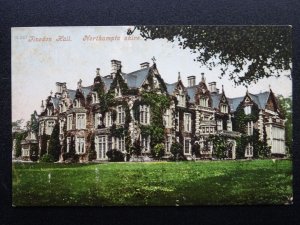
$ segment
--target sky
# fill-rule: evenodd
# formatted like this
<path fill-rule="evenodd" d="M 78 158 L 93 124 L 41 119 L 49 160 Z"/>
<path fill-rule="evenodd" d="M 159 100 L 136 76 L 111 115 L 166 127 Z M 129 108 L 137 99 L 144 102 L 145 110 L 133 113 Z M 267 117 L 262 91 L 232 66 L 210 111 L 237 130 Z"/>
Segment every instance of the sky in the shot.
<path fill-rule="evenodd" d="M 103 27 L 36 27 L 12 28 L 12 122 L 22 118 L 26 121 L 30 119 L 30 115 L 35 109 L 39 114 L 40 110 L 41 101 L 46 99 L 50 94 L 51 89 L 55 94 L 56 88 L 55 82 L 67 82 L 67 89 L 76 89 L 78 80 L 81 79 L 83 87 L 91 85 L 96 74 L 96 68 L 100 68 L 100 72 L 102 76 L 110 74 L 111 70 L 111 60 L 116 59 L 122 61 L 122 71 L 126 73 L 135 71 L 140 69 L 140 63 L 148 62 L 152 65 L 152 58 L 155 57 L 158 70 L 165 82 L 172 83 L 177 81 L 179 71 L 183 82 L 187 86 L 187 77 L 192 75 L 196 76 L 196 83 L 200 83 L 201 73 L 205 73 L 206 83 L 216 81 L 219 89 L 224 85 L 225 93 L 227 97 L 234 97 L 243 96 L 246 92 L 246 88 L 242 86 L 236 86 L 226 76 L 219 80 L 220 68 L 210 70 L 195 61 L 196 55 L 191 53 L 189 49 L 180 49 L 176 43 L 167 42 L 165 39 L 149 40 L 145 41 L 135 32 L 132 37 L 135 40 L 128 40 L 127 32 L 128 26 L 113 26 Z M 282 75 L 280 78 L 274 78 L 262 79 L 259 82 L 248 87 L 249 92 L 256 93 L 269 90 L 269 85 L 276 94 L 281 94 L 285 96 L 291 96 L 292 92 L 292 84 L 290 79 Z M 288 70 L 283 74 L 289 74 Z"/>

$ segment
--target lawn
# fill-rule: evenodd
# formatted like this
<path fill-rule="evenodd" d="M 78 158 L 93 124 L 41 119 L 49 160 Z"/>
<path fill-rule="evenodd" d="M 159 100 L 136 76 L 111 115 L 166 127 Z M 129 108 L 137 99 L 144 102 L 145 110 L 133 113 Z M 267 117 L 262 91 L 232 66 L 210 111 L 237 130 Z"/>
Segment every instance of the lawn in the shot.
<path fill-rule="evenodd" d="M 251 160 L 247 161 L 214 161 L 180 162 L 118 163 L 86 164 L 55 164 L 33 163 L 13 163 L 13 206 L 48 206 L 99 205 L 109 206 L 128 205 L 132 206 L 143 205 L 166 205 L 170 206 L 193 205 L 254 204 L 286 204 L 292 196 L 292 162 L 288 160 L 276 160 L 275 164 L 272 160 Z"/>

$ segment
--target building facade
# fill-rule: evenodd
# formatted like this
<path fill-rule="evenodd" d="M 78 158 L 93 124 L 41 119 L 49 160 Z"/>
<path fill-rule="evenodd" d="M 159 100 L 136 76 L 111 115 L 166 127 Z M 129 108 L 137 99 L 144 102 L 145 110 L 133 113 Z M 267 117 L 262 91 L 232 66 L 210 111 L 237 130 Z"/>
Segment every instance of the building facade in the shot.
<path fill-rule="evenodd" d="M 284 119 L 281 113 L 275 96 L 272 90 L 257 94 L 251 94 L 247 90 L 243 97 L 227 98 L 223 86 L 221 90 L 217 89 L 216 82 L 206 83 L 205 75 L 201 73 L 201 79 L 197 84 L 195 76 L 188 76 L 188 87 L 184 86 L 179 72 L 176 82 L 171 84 L 165 83 L 161 76 L 155 63 L 151 67 L 148 62 L 140 64 L 140 69 L 130 73 L 123 73 L 121 62 L 117 60 L 111 60 L 112 73 L 101 77 L 100 68 L 96 70 L 94 81 L 90 86 L 83 86 L 81 80 L 78 81 L 76 90 L 68 89 L 66 83 L 56 82 L 56 92 L 50 94 L 45 101 L 42 101 L 40 113 L 38 117 L 39 127 L 37 138 L 40 155 L 47 151 L 48 141 L 55 126 L 59 125 L 59 137 L 61 145 L 61 161 L 66 160 L 73 152 L 79 161 L 100 160 L 108 160 L 106 152 L 114 148 L 126 155 L 125 160 L 129 160 L 129 155 L 135 155 L 133 149 L 140 148 L 142 156 L 152 158 L 151 153 L 156 144 L 163 143 L 165 147 L 165 158 L 171 156 L 171 147 L 173 143 L 178 142 L 183 146 L 183 154 L 188 160 L 196 157 L 203 158 L 212 158 L 217 148 L 213 141 L 213 137 L 221 138 L 226 144 L 226 150 L 222 157 L 233 159 L 237 158 L 237 148 L 239 148 L 239 157 L 253 158 L 256 143 L 251 137 L 257 135 L 259 140 L 266 143 L 269 147 L 272 155 L 285 156 L 285 134 Z M 248 139 L 240 151 L 241 138 Z"/>

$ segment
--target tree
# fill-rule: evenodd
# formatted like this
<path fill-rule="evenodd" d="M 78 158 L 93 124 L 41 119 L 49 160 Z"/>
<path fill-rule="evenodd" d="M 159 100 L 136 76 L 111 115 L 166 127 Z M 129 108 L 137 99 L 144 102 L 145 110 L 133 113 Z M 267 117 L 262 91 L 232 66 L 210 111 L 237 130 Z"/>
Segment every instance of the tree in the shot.
<path fill-rule="evenodd" d="M 59 137 L 59 125 L 60 124 L 56 123 L 53 129 L 52 133 L 50 137 L 48 150 L 48 154 L 53 156 L 54 160 L 57 161 L 59 160 L 60 151 L 61 147 Z"/>
<path fill-rule="evenodd" d="M 20 133 L 15 133 L 14 136 L 15 141 L 16 139 L 15 152 L 16 155 L 15 156 L 16 158 L 21 156 L 22 154 L 22 152 L 21 141 L 24 140 L 27 135 L 27 132 L 22 132 Z"/>
<path fill-rule="evenodd" d="M 133 34 L 135 30 L 139 30 L 140 34 L 145 40 L 166 39 L 171 42 L 177 42 L 180 47 L 184 49 L 188 48 L 192 52 L 197 54 L 197 57 L 193 60 L 197 61 L 211 69 L 216 66 L 221 66 L 221 77 L 227 74 L 232 81 L 237 85 L 241 84 L 246 86 L 253 82 L 256 83 L 259 79 L 272 76 L 279 77 L 282 71 L 291 69 L 291 58 L 292 54 L 291 41 L 291 32 L 292 30 L 290 26 L 136 26 L 134 30 L 128 29 L 128 35 Z"/>
<path fill-rule="evenodd" d="M 292 121 L 292 97 L 284 97 L 281 95 L 279 95 L 277 99 L 278 99 L 279 107 L 281 112 L 286 120 L 285 125 L 285 143 L 289 154 L 292 155 L 292 132 L 293 128 Z"/>

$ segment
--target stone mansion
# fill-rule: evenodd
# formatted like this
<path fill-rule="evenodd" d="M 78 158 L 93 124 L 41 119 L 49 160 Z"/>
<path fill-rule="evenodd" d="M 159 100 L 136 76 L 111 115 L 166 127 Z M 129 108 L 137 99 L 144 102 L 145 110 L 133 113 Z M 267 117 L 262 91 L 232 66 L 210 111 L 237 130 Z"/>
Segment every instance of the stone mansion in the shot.
<path fill-rule="evenodd" d="M 183 147 L 183 152 L 187 159 L 192 159 L 194 155 L 193 149 L 196 144 L 202 158 L 213 158 L 214 146 L 208 139 L 213 136 L 224 137 L 228 145 L 226 157 L 233 159 L 237 158 L 238 139 L 253 136 L 256 130 L 260 141 L 264 140 L 269 147 L 272 155 L 281 156 L 286 155 L 285 144 L 285 121 L 280 111 L 275 95 L 272 90 L 253 95 L 248 90 L 240 97 L 230 98 L 226 96 L 226 92 L 223 87 L 218 90 L 216 82 L 206 83 L 206 78 L 202 72 L 200 81 L 196 81 L 196 76 L 188 76 L 188 86 L 184 86 L 179 72 L 177 82 L 169 84 L 164 82 L 155 62 L 151 65 L 147 62 L 141 64 L 139 69 L 130 73 L 123 73 L 121 62 L 117 60 L 111 60 L 112 73 L 103 76 L 98 67 L 91 86 L 83 86 L 80 79 L 75 90 L 68 89 L 66 83 L 56 82 L 56 93 L 51 93 L 41 104 L 41 109 L 38 115 L 39 131 L 35 134 L 30 131 L 28 136 L 22 143 L 22 155 L 24 159 L 30 155 L 30 147 L 34 144 L 39 145 L 39 155 L 42 151 L 42 139 L 45 134 L 50 136 L 56 124 L 59 124 L 59 136 L 61 147 L 60 162 L 66 159 L 62 156 L 73 148 L 80 162 L 91 160 L 89 156 L 92 149 L 95 155 L 93 160 L 107 160 L 107 151 L 113 148 L 127 155 L 130 149 L 135 143 L 141 147 L 141 155 L 151 159 L 151 150 L 154 146 L 153 142 L 156 141 L 153 132 L 155 121 L 161 121 L 157 117 L 157 112 L 162 105 L 155 107 L 155 102 L 150 104 L 150 100 L 144 100 L 143 95 L 150 93 L 157 95 L 165 96 L 168 101 L 160 115 L 162 123 L 161 130 L 163 137 L 160 141 L 165 147 L 165 159 L 172 155 L 170 151 L 172 143 L 179 142 Z M 243 145 L 243 158 L 249 158 L 253 157 L 256 143 L 252 140 Z M 110 101 L 105 96 L 109 93 L 113 96 Z M 242 125 L 240 118 L 246 118 Z"/>

